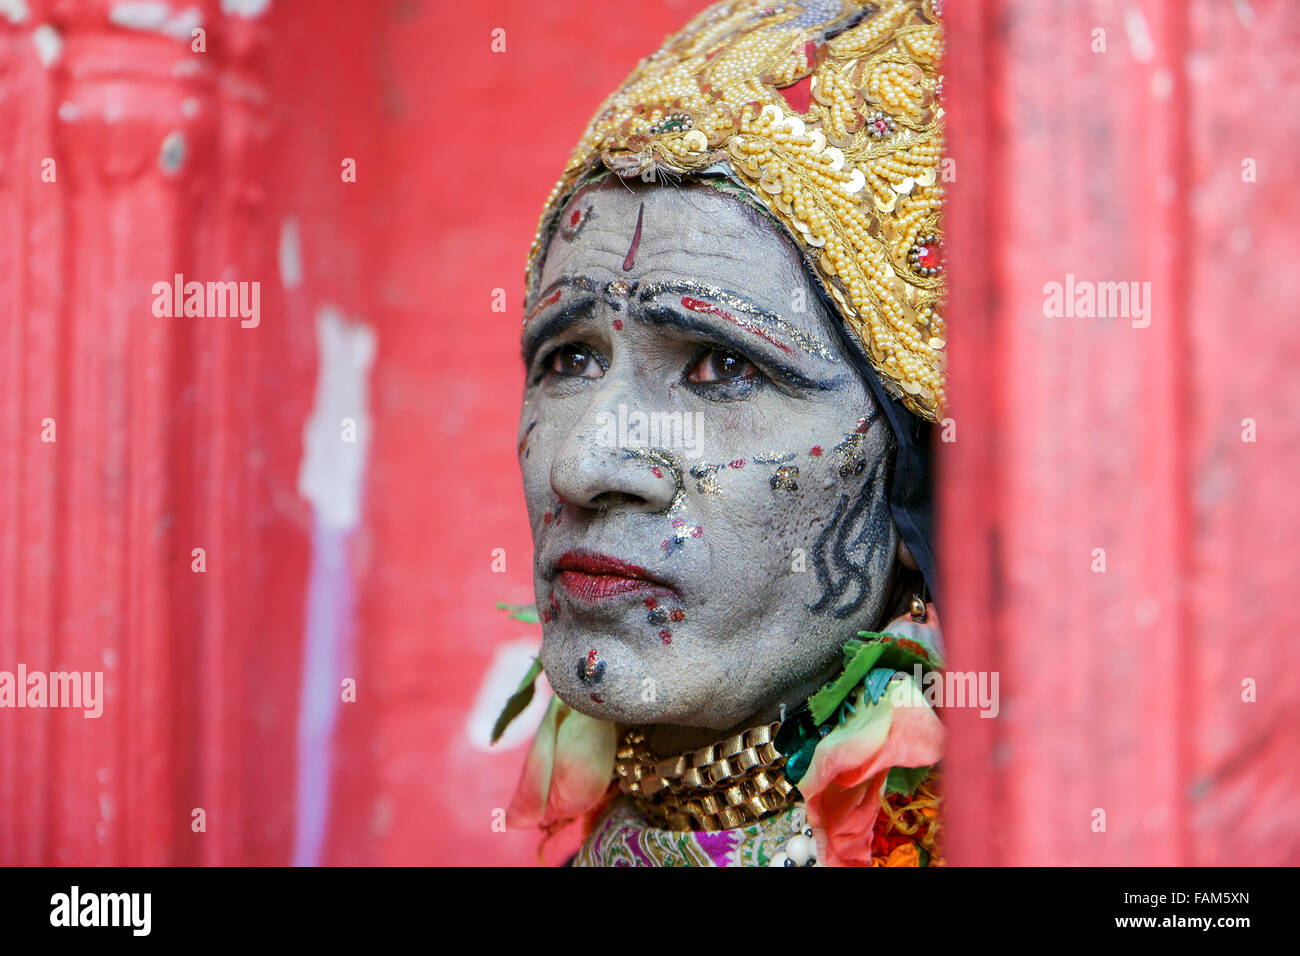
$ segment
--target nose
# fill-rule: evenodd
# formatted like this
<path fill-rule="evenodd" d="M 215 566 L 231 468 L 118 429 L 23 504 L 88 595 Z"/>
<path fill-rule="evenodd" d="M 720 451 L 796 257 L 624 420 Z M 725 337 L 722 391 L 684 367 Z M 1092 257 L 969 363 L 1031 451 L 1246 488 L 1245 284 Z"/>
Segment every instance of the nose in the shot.
<path fill-rule="evenodd" d="M 561 500 L 586 509 L 622 508 L 653 513 L 666 512 L 683 492 L 683 470 L 680 456 L 667 449 L 649 448 L 627 443 L 628 419 L 638 410 L 617 395 L 611 395 L 605 400 L 596 399 L 573 427 L 552 463 L 550 477 L 551 488 Z"/>

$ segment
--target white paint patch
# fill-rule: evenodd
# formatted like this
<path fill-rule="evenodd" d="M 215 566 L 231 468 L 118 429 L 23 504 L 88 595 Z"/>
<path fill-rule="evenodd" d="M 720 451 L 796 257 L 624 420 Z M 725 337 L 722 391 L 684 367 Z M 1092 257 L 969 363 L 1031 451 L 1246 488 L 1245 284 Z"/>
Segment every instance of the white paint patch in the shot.
<path fill-rule="evenodd" d="M 17 25 L 25 21 L 31 15 L 25 0 L 0 0 L 0 16 L 4 16 L 12 25 Z"/>
<path fill-rule="evenodd" d="M 1163 100 L 1169 98 L 1173 90 L 1174 83 L 1173 78 L 1169 70 L 1162 68 L 1152 74 L 1150 85 L 1152 94 L 1156 99 Z"/>
<path fill-rule="evenodd" d="M 471 745 L 478 750 L 488 752 L 503 752 L 516 748 L 529 741 L 539 725 L 552 693 L 544 673 L 537 678 L 534 698 L 526 709 L 513 721 L 495 746 L 490 743 L 492 729 L 507 701 L 514 693 L 540 650 L 536 638 L 521 638 L 498 647 L 481 685 L 466 722 L 466 734 Z"/>
<path fill-rule="evenodd" d="M 1191 81 L 1202 84 L 1213 76 L 1212 63 L 1206 54 L 1199 52 L 1192 52 L 1185 59 L 1185 72 Z"/>
<path fill-rule="evenodd" d="M 279 270 L 283 288 L 287 290 L 295 290 L 301 283 L 302 277 L 301 245 L 299 232 L 296 220 L 291 217 L 285 219 L 282 223 L 279 242 Z"/>
<path fill-rule="evenodd" d="M 159 33 L 176 40 L 188 42 L 192 39 L 192 31 L 203 24 L 200 9 L 193 7 L 173 13 L 170 5 L 159 0 L 131 0 L 115 5 L 110 12 L 110 23 L 130 29 Z"/>
<path fill-rule="evenodd" d="M 304 452 L 298 476 L 298 492 L 313 505 L 317 517 L 325 529 L 348 530 L 356 527 L 359 521 L 364 473 L 372 425 L 368 410 L 368 379 L 377 344 L 375 332 L 363 323 L 347 321 L 337 308 L 325 304 L 318 312 L 316 325 L 319 349 L 319 365 L 314 407 L 303 431 Z M 354 423 L 355 441 L 345 440 L 344 424 L 349 419 Z"/>
<path fill-rule="evenodd" d="M 1134 612 L 1135 623 L 1140 629 L 1147 630 L 1155 624 L 1160 612 L 1160 605 L 1156 600 L 1148 598 L 1140 601 L 1135 605 Z"/>
<path fill-rule="evenodd" d="M 1244 256 L 1249 252 L 1252 244 L 1252 233 L 1250 228 L 1246 226 L 1239 226 L 1231 233 L 1229 245 L 1233 254 L 1239 257 Z"/>
<path fill-rule="evenodd" d="M 249 19 L 255 18 L 266 12 L 270 6 L 270 0 L 221 0 L 221 10 L 223 14 Z"/>
<path fill-rule="evenodd" d="M 1124 26 L 1130 45 L 1133 58 L 1139 62 L 1148 62 L 1153 59 L 1155 51 L 1147 23 L 1140 10 L 1133 6 L 1127 6 L 1124 12 Z"/>
<path fill-rule="evenodd" d="M 60 34 L 56 29 L 47 24 L 42 24 L 35 29 L 32 34 L 32 39 L 38 58 L 44 67 L 49 67 L 60 59 L 63 46 L 63 42 Z"/>

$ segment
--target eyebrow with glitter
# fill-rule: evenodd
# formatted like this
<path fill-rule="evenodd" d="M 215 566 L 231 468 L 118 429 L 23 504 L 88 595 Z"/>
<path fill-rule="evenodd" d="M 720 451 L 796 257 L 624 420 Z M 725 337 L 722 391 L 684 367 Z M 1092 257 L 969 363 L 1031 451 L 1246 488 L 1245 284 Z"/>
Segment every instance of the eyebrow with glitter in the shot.
<path fill-rule="evenodd" d="M 587 318 L 598 301 L 594 295 L 586 295 L 566 304 L 539 324 L 528 329 L 523 340 L 522 351 L 525 368 L 530 368 L 542 344 L 563 332 L 568 327 Z"/>
<path fill-rule="evenodd" d="M 703 335 L 713 341 L 717 341 L 742 354 L 750 354 L 752 343 L 743 336 L 732 333 L 729 329 L 703 319 L 672 305 L 651 304 L 640 307 L 633 312 L 634 317 L 656 324 Z M 820 381 L 811 378 L 794 368 L 765 355 L 761 361 L 763 365 L 795 387 L 809 390 L 828 391 L 840 388 L 846 381 L 841 377 Z"/>
<path fill-rule="evenodd" d="M 596 292 L 598 287 L 596 281 L 587 276 L 579 275 L 566 275 L 558 278 L 550 283 L 538 293 L 535 303 L 525 314 L 521 323 L 526 327 L 539 312 L 558 301 L 564 288 L 575 287 L 588 292 Z"/>
<path fill-rule="evenodd" d="M 698 312 L 714 315 L 775 346 L 788 354 L 791 348 L 772 336 L 773 332 L 783 335 L 793 342 L 804 352 L 837 364 L 839 360 L 833 350 L 819 338 L 799 328 L 780 315 L 755 305 L 736 292 L 686 280 L 640 284 L 637 299 L 643 303 L 663 295 L 681 296 L 682 307 Z M 703 301 L 700 297 L 714 301 Z"/>

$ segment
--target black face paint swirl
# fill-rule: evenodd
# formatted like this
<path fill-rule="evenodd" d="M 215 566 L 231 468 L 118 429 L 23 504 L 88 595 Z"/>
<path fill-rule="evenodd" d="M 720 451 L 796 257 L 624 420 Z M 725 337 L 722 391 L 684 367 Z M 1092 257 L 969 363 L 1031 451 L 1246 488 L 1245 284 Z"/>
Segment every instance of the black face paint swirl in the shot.
<path fill-rule="evenodd" d="M 828 614 L 835 619 L 843 619 L 855 614 L 872 591 L 873 564 L 877 571 L 889 568 L 889 556 L 882 553 L 889 541 L 888 528 L 889 510 L 882 506 L 887 494 L 887 480 L 891 455 L 883 455 L 877 462 L 868 481 L 856 496 L 842 493 L 830 521 L 818 537 L 811 550 L 814 570 L 822 592 L 818 601 L 807 608 L 813 613 Z"/>

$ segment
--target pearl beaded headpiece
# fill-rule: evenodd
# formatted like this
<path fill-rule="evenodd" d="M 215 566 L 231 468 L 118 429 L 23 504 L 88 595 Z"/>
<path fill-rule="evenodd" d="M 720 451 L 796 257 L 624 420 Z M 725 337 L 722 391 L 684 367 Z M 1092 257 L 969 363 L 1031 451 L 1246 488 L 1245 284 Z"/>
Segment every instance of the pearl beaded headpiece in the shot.
<path fill-rule="evenodd" d="M 859 339 L 887 389 L 915 414 L 936 422 L 945 406 L 943 284 L 940 250 L 942 107 L 940 0 L 887 0 L 875 5 L 842 0 L 735 0 L 708 8 L 643 62 L 597 112 L 547 202 L 527 263 L 528 298 L 535 296 L 541 253 L 555 228 L 557 213 L 585 177 L 602 164 L 622 177 L 715 173 L 721 167 L 788 229 L 816 278 Z"/>

